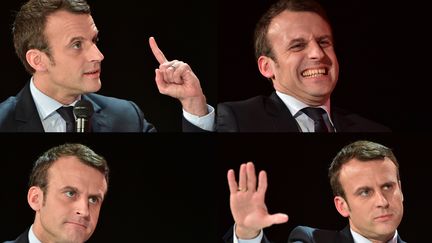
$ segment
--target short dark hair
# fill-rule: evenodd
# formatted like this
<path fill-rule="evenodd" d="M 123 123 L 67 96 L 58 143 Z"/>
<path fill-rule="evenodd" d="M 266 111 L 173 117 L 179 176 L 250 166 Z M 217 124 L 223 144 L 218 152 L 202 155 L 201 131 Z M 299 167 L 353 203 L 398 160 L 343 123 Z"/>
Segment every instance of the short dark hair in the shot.
<path fill-rule="evenodd" d="M 51 14 L 57 11 L 64 10 L 68 12 L 82 14 L 90 14 L 91 12 L 90 7 L 85 0 L 30 0 L 22 6 L 16 15 L 12 30 L 15 50 L 18 56 L 28 72 L 32 75 L 35 71 L 28 63 L 26 59 L 26 54 L 29 49 L 37 49 L 46 53 L 50 58 L 50 47 L 44 32 L 46 27 L 47 17 Z"/>
<path fill-rule="evenodd" d="M 332 162 L 330 166 L 328 175 L 330 180 L 330 184 L 332 188 L 334 196 L 340 196 L 346 199 L 345 197 L 345 193 L 339 179 L 341 169 L 344 164 L 348 163 L 351 159 L 356 159 L 363 162 L 367 162 L 373 160 L 383 160 L 386 158 L 390 159 L 395 165 L 397 169 L 397 177 L 399 181 L 399 165 L 395 156 L 391 149 L 383 145 L 374 142 L 368 141 L 356 141 L 342 148 L 340 152 L 336 155 Z"/>
<path fill-rule="evenodd" d="M 101 172 L 104 176 L 108 185 L 109 175 L 109 168 L 105 159 L 101 156 L 97 154 L 87 146 L 80 144 L 73 144 L 67 143 L 62 145 L 57 146 L 50 149 L 41 155 L 34 164 L 30 177 L 29 183 L 29 187 L 36 186 L 40 188 L 45 195 L 47 190 L 48 184 L 48 171 L 51 166 L 62 157 L 73 156 L 77 158 L 82 163 L 96 169 Z"/>
<path fill-rule="evenodd" d="M 255 56 L 257 60 L 261 56 L 267 56 L 274 59 L 274 54 L 272 51 L 272 47 L 269 42 L 267 36 L 269 26 L 272 20 L 278 15 L 284 11 L 303 12 L 312 12 L 317 14 L 327 21 L 330 25 L 330 22 L 324 9 L 319 3 L 313 0 L 280 0 L 275 3 L 271 5 L 269 9 L 264 13 L 258 22 L 255 28 L 254 38 L 255 52 Z"/>

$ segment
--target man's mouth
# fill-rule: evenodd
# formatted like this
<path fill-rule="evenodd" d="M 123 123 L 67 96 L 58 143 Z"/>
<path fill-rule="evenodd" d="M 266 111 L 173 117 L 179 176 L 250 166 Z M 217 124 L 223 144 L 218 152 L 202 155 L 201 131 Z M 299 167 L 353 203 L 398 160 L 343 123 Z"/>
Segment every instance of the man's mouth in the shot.
<path fill-rule="evenodd" d="M 100 69 L 96 69 L 98 70 L 95 70 L 83 73 L 86 75 L 92 75 L 100 73 Z"/>
<path fill-rule="evenodd" d="M 380 222 L 384 222 L 389 220 L 394 216 L 391 214 L 383 214 L 385 215 L 381 215 L 374 218 L 374 220 Z"/>
<path fill-rule="evenodd" d="M 326 75 L 328 74 L 328 72 L 327 68 L 317 68 L 313 69 L 308 69 L 304 71 L 301 73 L 302 77 L 308 78 L 312 77 L 316 77 Z"/>
<path fill-rule="evenodd" d="M 81 227 L 85 229 L 87 228 L 87 225 L 85 224 L 80 223 L 76 222 L 69 221 L 65 223 L 70 224 L 76 226 Z"/>

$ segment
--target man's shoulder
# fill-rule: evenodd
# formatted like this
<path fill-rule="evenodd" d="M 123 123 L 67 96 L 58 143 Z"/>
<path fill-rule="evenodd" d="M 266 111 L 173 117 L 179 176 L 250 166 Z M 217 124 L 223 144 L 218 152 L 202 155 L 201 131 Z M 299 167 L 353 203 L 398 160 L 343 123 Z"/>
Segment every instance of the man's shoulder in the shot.
<path fill-rule="evenodd" d="M 2 243 L 28 243 L 29 241 L 28 237 L 29 229 L 27 229 L 27 230 L 23 232 L 20 236 L 16 237 L 18 238 L 12 241 L 6 241 Z"/>
<path fill-rule="evenodd" d="M 17 98 L 13 96 L 12 96 L 0 103 L 0 121 L 5 119 L 11 116 L 13 113 L 15 109 L 17 102 Z"/>
<path fill-rule="evenodd" d="M 346 234 L 346 228 L 341 231 L 327 230 L 309 227 L 307 226 L 296 226 L 291 232 L 288 241 L 290 243 L 300 242 L 321 243 L 333 242 L 334 243 L 352 243 L 353 241 L 352 236 Z"/>
<path fill-rule="evenodd" d="M 260 95 L 259 96 L 255 96 L 244 100 L 234 101 L 223 102 L 219 104 L 218 103 L 218 107 L 223 107 L 240 108 L 251 107 L 255 107 L 258 105 L 266 103 L 269 99 L 269 97 L 268 96 Z"/>
<path fill-rule="evenodd" d="M 386 126 L 355 113 L 336 107 L 332 107 L 332 115 L 333 121 L 338 129 L 343 132 L 391 132 L 390 128 Z"/>
<path fill-rule="evenodd" d="M 108 108 L 117 110 L 135 108 L 133 109 L 138 109 L 138 106 L 132 101 L 124 99 L 117 98 L 109 96 L 102 95 L 94 93 L 84 94 L 84 99 L 86 99 L 92 102 L 93 104 L 98 106 L 103 109 L 107 109 Z"/>

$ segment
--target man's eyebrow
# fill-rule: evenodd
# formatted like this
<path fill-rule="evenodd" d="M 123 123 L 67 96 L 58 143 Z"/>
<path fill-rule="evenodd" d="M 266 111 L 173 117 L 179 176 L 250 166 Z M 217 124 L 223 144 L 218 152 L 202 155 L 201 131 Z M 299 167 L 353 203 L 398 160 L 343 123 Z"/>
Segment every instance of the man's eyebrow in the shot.
<path fill-rule="evenodd" d="M 303 38 L 295 38 L 293 39 L 289 42 L 289 45 L 300 43 L 303 43 L 307 41 Z"/>
<path fill-rule="evenodd" d="M 89 194 L 88 198 L 89 197 L 90 198 L 91 197 L 95 197 L 99 199 L 101 201 L 105 200 L 104 199 L 104 194 L 102 193 L 95 193 L 93 194 Z"/>
<path fill-rule="evenodd" d="M 85 38 L 81 36 L 79 36 L 71 38 L 69 42 L 68 43 L 70 44 L 75 42 L 76 41 L 83 41 Z"/>
<path fill-rule="evenodd" d="M 364 186 L 357 188 L 354 192 L 354 194 L 357 194 L 362 191 L 367 190 L 371 190 L 372 188 L 368 186 Z"/>
<path fill-rule="evenodd" d="M 63 191 L 73 191 L 78 192 L 78 188 L 71 186 L 66 186 L 60 189 Z"/>

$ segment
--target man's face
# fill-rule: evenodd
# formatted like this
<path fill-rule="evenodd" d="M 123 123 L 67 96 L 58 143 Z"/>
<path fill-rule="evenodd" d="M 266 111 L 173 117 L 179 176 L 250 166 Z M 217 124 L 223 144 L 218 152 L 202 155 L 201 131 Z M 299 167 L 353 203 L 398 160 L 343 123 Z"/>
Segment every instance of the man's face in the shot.
<path fill-rule="evenodd" d="M 48 171 L 48 185 L 45 197 L 39 187 L 30 187 L 29 194 L 29 203 L 36 212 L 35 220 L 33 227 L 36 236 L 43 242 L 49 242 L 78 243 L 85 242 L 93 233 L 97 224 L 99 214 L 102 202 L 107 189 L 107 184 L 104 175 L 96 169 L 86 165 L 81 162 L 75 156 L 62 157 L 51 166 Z"/>
<path fill-rule="evenodd" d="M 337 82 L 338 76 L 339 68 L 335 52 L 333 46 L 333 38 L 330 26 L 324 19 L 315 13 L 307 12 L 298 12 L 284 11 L 273 19 L 269 27 L 267 37 L 273 52 L 275 60 L 268 60 L 272 69 L 274 89 L 292 96 L 309 105 L 322 105 L 328 100 Z"/>
<path fill-rule="evenodd" d="M 340 197 L 335 197 L 335 203 L 340 202 L 340 209 L 337 204 L 336 206 L 341 214 L 349 219 L 351 229 L 369 239 L 387 241 L 393 237 L 394 233 L 401 221 L 403 214 L 403 196 L 400 185 L 400 182 L 397 177 L 397 168 L 390 159 L 386 158 L 383 160 L 377 160 L 362 162 L 354 159 L 343 165 L 340 172 L 339 179 L 345 193 L 346 201 Z"/>
<path fill-rule="evenodd" d="M 46 94 L 63 103 L 73 101 L 79 95 L 86 93 L 99 91 L 101 84 L 100 78 L 101 66 L 101 62 L 104 58 L 102 54 L 96 46 L 98 31 L 91 15 L 85 14 L 75 14 L 64 11 L 58 11 L 48 16 L 46 27 L 44 32 L 50 48 L 51 59 L 45 58 L 47 69 L 42 75 L 42 80 L 37 80 L 38 76 L 35 78 L 39 88 Z"/>

